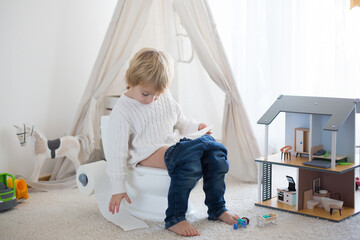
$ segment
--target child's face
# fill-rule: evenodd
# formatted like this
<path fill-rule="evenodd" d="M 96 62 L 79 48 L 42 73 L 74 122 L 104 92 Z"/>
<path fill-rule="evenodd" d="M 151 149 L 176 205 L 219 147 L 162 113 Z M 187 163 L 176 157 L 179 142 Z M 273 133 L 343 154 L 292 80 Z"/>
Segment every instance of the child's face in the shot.
<path fill-rule="evenodd" d="M 158 99 L 160 93 L 154 90 L 155 89 L 151 86 L 145 85 L 136 85 L 138 86 L 130 87 L 129 92 L 132 98 L 133 98 L 143 104 L 149 104 Z"/>

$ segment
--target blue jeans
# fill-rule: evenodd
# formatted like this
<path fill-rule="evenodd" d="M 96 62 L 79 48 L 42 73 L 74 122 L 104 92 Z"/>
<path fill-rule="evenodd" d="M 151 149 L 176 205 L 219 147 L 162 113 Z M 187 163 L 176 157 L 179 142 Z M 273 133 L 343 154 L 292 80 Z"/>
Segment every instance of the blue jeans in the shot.
<path fill-rule="evenodd" d="M 224 145 L 215 141 L 213 137 L 209 135 L 205 135 L 193 140 L 184 138 L 167 150 L 164 156 L 165 161 L 171 181 L 168 196 L 168 207 L 166 211 L 165 226 L 166 229 L 176 224 L 181 221 L 185 220 L 185 216 L 188 206 L 188 201 L 189 195 L 198 180 L 203 176 L 203 189 L 205 193 L 205 203 L 208 208 L 208 220 L 216 220 L 220 215 L 226 211 L 224 198 L 225 188 L 225 183 L 224 178 L 229 169 L 229 165 L 227 159 L 227 151 Z"/>

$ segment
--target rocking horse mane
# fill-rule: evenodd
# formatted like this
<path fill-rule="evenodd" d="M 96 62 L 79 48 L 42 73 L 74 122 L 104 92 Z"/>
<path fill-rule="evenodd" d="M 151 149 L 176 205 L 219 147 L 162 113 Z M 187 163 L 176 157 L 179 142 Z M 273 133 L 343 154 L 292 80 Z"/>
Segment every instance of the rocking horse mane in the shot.
<path fill-rule="evenodd" d="M 39 140 L 42 139 L 46 141 L 47 139 L 43 134 L 35 129 L 33 131 L 33 135 L 36 140 L 39 139 Z"/>
<path fill-rule="evenodd" d="M 31 137 L 33 138 L 34 146 L 34 151 L 35 155 L 42 154 L 46 153 L 46 148 L 47 140 L 44 135 L 40 132 L 34 129 Z"/>

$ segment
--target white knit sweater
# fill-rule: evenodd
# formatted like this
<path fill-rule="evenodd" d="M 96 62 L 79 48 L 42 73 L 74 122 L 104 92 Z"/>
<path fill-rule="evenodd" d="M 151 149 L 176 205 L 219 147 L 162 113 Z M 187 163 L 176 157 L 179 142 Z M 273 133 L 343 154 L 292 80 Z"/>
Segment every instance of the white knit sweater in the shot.
<path fill-rule="evenodd" d="M 195 121 L 185 116 L 178 105 L 169 93 L 166 92 L 153 102 L 149 104 L 143 104 L 134 99 L 122 94 L 111 112 L 109 120 L 109 128 L 107 143 L 108 143 L 107 162 L 107 173 L 111 180 L 112 188 L 112 194 L 114 194 L 126 192 L 125 183 L 127 171 L 128 167 L 134 167 L 141 161 L 152 155 L 155 151 L 164 146 L 170 146 L 178 142 L 181 136 L 187 135 L 196 132 L 199 124 Z"/>

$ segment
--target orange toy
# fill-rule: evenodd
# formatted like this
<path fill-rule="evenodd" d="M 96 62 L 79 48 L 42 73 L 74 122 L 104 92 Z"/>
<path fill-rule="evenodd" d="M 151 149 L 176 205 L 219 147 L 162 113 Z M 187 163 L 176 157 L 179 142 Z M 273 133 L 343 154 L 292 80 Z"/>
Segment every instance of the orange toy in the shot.
<path fill-rule="evenodd" d="M 16 197 L 17 201 L 22 198 L 28 199 L 29 198 L 27 184 L 25 180 L 23 179 L 18 179 L 20 180 L 15 179 L 15 189 Z M 13 183 L 11 178 L 7 179 L 7 186 L 11 188 L 13 188 Z"/>
<path fill-rule="evenodd" d="M 292 146 L 288 145 L 280 149 L 281 153 L 281 159 L 282 159 L 284 155 L 284 161 L 287 157 L 288 160 L 290 158 L 291 161 L 291 155 L 290 151 L 292 148 Z"/>

